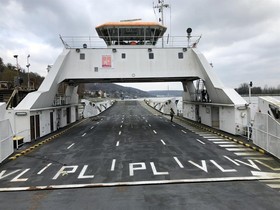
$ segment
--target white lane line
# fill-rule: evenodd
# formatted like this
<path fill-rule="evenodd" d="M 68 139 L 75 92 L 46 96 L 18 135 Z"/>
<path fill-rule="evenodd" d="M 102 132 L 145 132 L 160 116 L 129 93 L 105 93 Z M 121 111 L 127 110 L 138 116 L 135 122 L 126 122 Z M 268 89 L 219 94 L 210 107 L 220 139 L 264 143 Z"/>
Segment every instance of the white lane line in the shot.
<path fill-rule="evenodd" d="M 175 127 L 175 124 L 172 124 L 173 127 Z"/>
<path fill-rule="evenodd" d="M 16 187 L 0 188 L 0 192 L 9 192 L 22 191 L 41 190 L 52 189 L 50 190 L 57 189 L 70 189 L 79 188 L 110 187 L 131 186 L 155 185 L 170 184 L 191 183 L 201 183 L 216 182 L 243 181 L 264 180 L 270 179 L 274 179 L 276 178 L 268 175 L 263 177 L 259 176 L 255 176 L 233 177 L 226 177 L 208 178 L 186 179 L 164 180 L 156 180 L 140 181 L 122 182 L 100 183 L 81 184 L 51 185 L 40 186 L 24 187 Z"/>
<path fill-rule="evenodd" d="M 43 190 L 52 189 L 50 190 L 59 189 L 74 189 L 81 188 L 110 187 L 131 186 L 155 185 L 170 184 L 191 183 L 201 183 L 220 182 L 247 181 L 260 180 L 275 179 L 274 177 L 268 176 L 262 176 L 264 177 L 256 176 L 245 176 L 243 177 L 226 177 L 208 178 L 186 179 L 164 180 L 156 180 L 140 181 L 122 182 L 100 183 L 78 184 L 53 185 L 38 186 L 26 187 L 14 187 L 0 188 L 0 192 L 10 192 L 38 190 Z"/>
<path fill-rule="evenodd" d="M 100 122 L 97 122 L 98 125 Z"/>
<path fill-rule="evenodd" d="M 71 144 L 71 145 L 66 148 L 69 149 L 76 144 L 74 143 Z"/>
<path fill-rule="evenodd" d="M 121 133 L 123 132 L 119 131 L 119 135 L 121 135 Z"/>
<path fill-rule="evenodd" d="M 184 167 L 180 161 L 179 161 L 177 157 L 173 157 L 175 161 L 176 161 L 180 168 L 184 168 Z"/>
<path fill-rule="evenodd" d="M 243 145 L 235 144 L 229 144 L 231 145 L 225 144 L 227 145 L 218 145 L 221 147 L 245 147 Z"/>
<path fill-rule="evenodd" d="M 226 156 L 224 156 L 224 157 L 233 163 L 238 166 L 239 166 L 241 165 L 232 159 Z"/>
<path fill-rule="evenodd" d="M 122 125 L 119 127 L 122 128 L 124 126 Z"/>
<path fill-rule="evenodd" d="M 116 159 L 113 159 L 112 162 L 111 167 L 111 171 L 114 171 L 115 167 Z"/>
<path fill-rule="evenodd" d="M 195 140 L 204 145 L 205 143 L 202 141 L 198 139 Z"/>
<path fill-rule="evenodd" d="M 208 136 L 202 135 L 203 138 L 211 140 L 209 139 L 217 139 L 217 136 Z"/>
<path fill-rule="evenodd" d="M 95 127 L 93 126 L 89 129 L 93 129 Z"/>
<path fill-rule="evenodd" d="M 182 132 L 186 134 L 187 132 L 183 130 L 181 130 Z"/>
<path fill-rule="evenodd" d="M 217 141 L 211 143 L 218 144 L 232 144 L 232 142 L 228 141 L 220 141 L 216 142 Z"/>
<path fill-rule="evenodd" d="M 165 141 L 161 139 L 162 144 L 165 145 L 167 144 L 164 142 Z"/>
<path fill-rule="evenodd" d="M 119 141 L 117 141 L 116 145 L 118 148 L 119 144 Z"/>
<path fill-rule="evenodd" d="M 263 154 L 255 152 L 235 152 L 237 153 L 233 153 L 236 154 L 238 156 L 262 156 Z"/>
<path fill-rule="evenodd" d="M 85 133 L 81 136 L 83 137 L 87 134 Z"/>
<path fill-rule="evenodd" d="M 151 124 L 149 124 L 149 127 L 151 127 Z"/>
<path fill-rule="evenodd" d="M 152 131 L 156 134 L 158 133 L 154 130 Z"/>
<path fill-rule="evenodd" d="M 226 148 L 226 150 L 231 151 L 252 151 L 252 149 L 248 148 Z"/>
<path fill-rule="evenodd" d="M 52 163 L 50 163 L 42 169 L 37 173 L 39 175 L 43 173 L 48 167 L 52 165 Z"/>
<path fill-rule="evenodd" d="M 209 141 L 225 141 L 227 139 L 206 139 Z"/>
<path fill-rule="evenodd" d="M 148 120 L 145 120 L 146 123 L 148 123 Z"/>
<path fill-rule="evenodd" d="M 123 123 L 123 121 L 120 122 Z"/>

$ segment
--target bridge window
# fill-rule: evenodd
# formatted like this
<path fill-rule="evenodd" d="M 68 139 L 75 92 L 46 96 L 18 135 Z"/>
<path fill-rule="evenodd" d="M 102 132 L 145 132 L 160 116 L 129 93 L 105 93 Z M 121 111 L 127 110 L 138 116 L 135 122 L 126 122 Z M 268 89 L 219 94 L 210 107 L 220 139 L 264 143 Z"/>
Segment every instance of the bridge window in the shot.
<path fill-rule="evenodd" d="M 84 53 L 80 53 L 80 60 L 85 60 L 85 54 Z"/>
<path fill-rule="evenodd" d="M 121 54 L 123 60 L 124 59 L 126 58 L 126 54 L 124 53 Z"/>
<path fill-rule="evenodd" d="M 178 53 L 178 58 L 181 59 L 183 59 L 183 53 L 181 52 Z"/>
<path fill-rule="evenodd" d="M 154 59 L 154 53 L 149 53 L 149 59 Z"/>

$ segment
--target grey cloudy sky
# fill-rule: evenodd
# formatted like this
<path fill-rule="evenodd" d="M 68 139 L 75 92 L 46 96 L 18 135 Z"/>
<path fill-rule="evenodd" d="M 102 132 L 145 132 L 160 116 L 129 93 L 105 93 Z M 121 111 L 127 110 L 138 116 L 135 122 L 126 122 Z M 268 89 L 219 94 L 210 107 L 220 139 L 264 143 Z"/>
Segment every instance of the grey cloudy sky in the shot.
<path fill-rule="evenodd" d="M 214 66 L 214 70 L 225 86 L 234 88 L 245 82 L 253 81 L 255 86 L 280 86 L 280 0 L 164 0 L 171 5 L 171 10 L 166 10 L 165 15 L 166 25 L 171 31 L 171 35 L 183 36 L 188 27 L 193 27 L 193 34 L 203 35 L 198 48 Z M 48 64 L 53 64 L 57 57 L 64 50 L 58 34 L 67 35 L 96 36 L 95 26 L 108 21 L 116 21 L 127 19 L 142 18 L 143 21 L 157 21 L 153 8 L 153 0 L 34 0 L 0 0 L 0 55 L 6 63 L 16 64 L 13 55 L 19 54 L 19 63 L 23 68 L 26 64 L 26 56 L 30 54 L 31 71 L 36 72 L 43 76 L 47 74 L 46 68 Z M 134 84 L 135 87 L 145 90 L 152 89 L 181 89 L 181 84 Z"/>

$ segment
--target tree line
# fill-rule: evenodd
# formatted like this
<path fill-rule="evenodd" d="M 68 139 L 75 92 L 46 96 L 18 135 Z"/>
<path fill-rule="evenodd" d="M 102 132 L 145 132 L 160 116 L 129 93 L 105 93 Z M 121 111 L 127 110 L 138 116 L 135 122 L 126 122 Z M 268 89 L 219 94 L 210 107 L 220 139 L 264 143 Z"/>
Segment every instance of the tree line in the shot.
<path fill-rule="evenodd" d="M 258 87 L 251 87 L 251 94 L 256 95 L 280 95 L 280 85 L 279 85 L 276 87 L 268 87 L 268 85 L 265 85 L 264 88 Z M 237 88 L 234 89 L 241 95 L 248 95 L 249 93 L 249 84 L 245 83 L 243 83 Z"/>

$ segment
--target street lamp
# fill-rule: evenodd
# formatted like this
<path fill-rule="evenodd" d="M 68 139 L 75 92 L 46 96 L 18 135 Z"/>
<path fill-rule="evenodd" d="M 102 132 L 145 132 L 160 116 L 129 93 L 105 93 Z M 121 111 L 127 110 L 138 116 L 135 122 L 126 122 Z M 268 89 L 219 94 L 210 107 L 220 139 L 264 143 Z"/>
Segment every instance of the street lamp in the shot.
<path fill-rule="evenodd" d="M 14 85 L 19 86 L 19 70 L 18 59 L 18 55 L 14 55 L 14 57 L 16 60 L 16 65 L 17 73 L 17 77 L 15 81 L 16 84 Z"/>
<path fill-rule="evenodd" d="M 30 90 L 30 82 L 29 71 L 30 63 L 29 62 L 30 54 L 28 54 L 27 59 L 27 65 L 26 66 L 28 70 L 28 83 L 27 81 L 28 90 Z"/>
<path fill-rule="evenodd" d="M 253 85 L 252 81 L 250 81 L 249 86 L 249 104 L 251 104 L 251 89 Z"/>
<path fill-rule="evenodd" d="M 16 58 L 16 65 L 17 71 L 19 71 L 18 64 L 18 55 L 14 55 L 14 58 Z"/>

